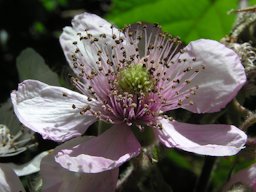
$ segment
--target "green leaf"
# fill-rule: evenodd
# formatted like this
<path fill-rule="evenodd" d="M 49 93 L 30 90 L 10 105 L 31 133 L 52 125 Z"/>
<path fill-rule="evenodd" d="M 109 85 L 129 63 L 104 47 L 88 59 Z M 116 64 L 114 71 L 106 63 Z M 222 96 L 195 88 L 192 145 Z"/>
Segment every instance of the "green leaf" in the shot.
<path fill-rule="evenodd" d="M 56 1 L 54 0 L 43 0 L 42 3 L 45 8 L 47 11 L 51 11 L 55 10 L 57 6 L 58 6 Z"/>
<path fill-rule="evenodd" d="M 144 3 L 137 5 L 136 4 L 125 11 L 119 12 L 115 10 L 111 11 L 107 16 L 108 19 L 120 27 L 122 27 L 127 24 L 133 23 L 139 21 L 154 23 L 159 23 L 163 27 L 164 31 L 168 32 L 174 35 L 180 36 L 183 41 L 187 42 L 201 38 L 206 38 L 218 40 L 220 39 L 230 32 L 233 23 L 235 19 L 236 14 L 226 14 L 229 10 L 237 8 L 237 1 L 209 0 L 199 0 L 195 1 L 187 0 L 160 0 L 156 1 L 153 1 L 147 4 L 145 0 Z"/>
<path fill-rule="evenodd" d="M 184 156 L 180 154 L 174 150 L 168 150 L 166 154 L 169 160 L 175 163 L 176 165 L 181 167 L 185 169 L 191 169 L 191 165 L 187 158 Z"/>
<path fill-rule="evenodd" d="M 118 16 L 118 15 L 123 13 L 124 12 L 128 11 L 133 8 L 139 6 L 140 6 L 144 4 L 148 4 L 158 1 L 156 0 L 139 0 L 141 1 L 135 0 L 125 0 L 127 1 L 119 0 L 112 0 L 111 15 L 114 16 L 112 15 Z"/>
<path fill-rule="evenodd" d="M 57 9 L 58 7 L 63 6 L 67 6 L 68 4 L 68 0 L 41 0 L 41 2 L 43 6 L 47 11 L 51 12 Z"/>
<path fill-rule="evenodd" d="M 33 27 L 35 31 L 35 32 L 40 33 L 44 33 L 46 30 L 44 24 L 41 22 L 35 22 L 33 25 Z"/>
<path fill-rule="evenodd" d="M 35 51 L 31 48 L 26 48 L 28 49 L 23 50 L 17 58 L 16 63 L 20 81 L 22 81 L 28 79 L 33 79 L 38 80 L 51 85 L 59 85 L 59 82 L 57 74 L 52 71 L 45 63 L 44 59 Z"/>

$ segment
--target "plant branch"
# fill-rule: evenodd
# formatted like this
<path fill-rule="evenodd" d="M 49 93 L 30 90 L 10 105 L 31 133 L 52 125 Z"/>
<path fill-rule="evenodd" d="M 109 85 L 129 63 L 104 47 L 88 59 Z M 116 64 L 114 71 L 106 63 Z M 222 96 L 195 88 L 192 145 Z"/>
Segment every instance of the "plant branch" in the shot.
<path fill-rule="evenodd" d="M 194 192 L 206 192 L 207 190 L 211 175 L 213 169 L 217 158 L 215 157 L 209 156 L 205 156 L 205 159 L 203 167 L 201 173 L 200 177 L 199 177 L 196 185 L 195 188 Z"/>

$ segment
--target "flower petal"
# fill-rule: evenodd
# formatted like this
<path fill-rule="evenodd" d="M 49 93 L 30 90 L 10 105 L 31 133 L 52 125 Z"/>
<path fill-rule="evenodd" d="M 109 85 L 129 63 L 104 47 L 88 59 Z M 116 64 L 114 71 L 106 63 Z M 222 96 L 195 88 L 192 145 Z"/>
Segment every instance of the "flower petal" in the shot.
<path fill-rule="evenodd" d="M 81 142 L 82 141 L 87 140 L 87 138 L 75 138 L 57 147 L 53 153 L 47 156 L 42 160 L 40 173 L 42 177 L 43 181 L 43 191 L 48 192 L 57 192 L 55 191 L 68 192 L 72 191 L 81 192 L 95 192 L 93 191 L 102 192 L 113 192 L 116 186 L 118 175 L 118 168 L 103 172 L 99 173 L 90 174 L 86 173 L 78 173 L 72 172 L 62 167 L 55 161 L 54 157 L 58 151 L 65 148 L 65 147 L 72 146 Z"/>
<path fill-rule="evenodd" d="M 137 140 L 128 126 L 124 125 L 116 125 L 111 128 L 99 136 L 89 140 L 69 149 L 65 149 L 59 152 L 55 159 L 61 166 L 72 171 L 79 172 L 92 173 L 96 173 L 104 171 L 113 169 L 119 166 L 123 163 L 140 153 L 140 145 Z"/>
<path fill-rule="evenodd" d="M 76 74 L 80 74 L 81 70 L 77 65 L 82 63 L 84 68 L 87 67 L 87 71 L 93 69 L 97 69 L 96 64 L 98 60 L 99 56 L 97 54 L 99 50 L 104 51 L 107 47 L 111 48 L 111 45 L 115 44 L 113 37 L 114 36 L 119 38 L 124 36 L 117 28 L 113 27 L 110 23 L 96 15 L 87 13 L 83 13 L 74 17 L 72 21 L 72 27 L 65 27 L 60 37 L 60 42 L 67 60 L 69 64 Z"/>
<path fill-rule="evenodd" d="M 27 127 L 31 129 L 36 132 L 40 133 L 44 139 L 51 139 L 57 141 L 64 141 L 81 134 L 85 132 L 85 131 L 91 124 L 95 122 L 95 118 L 88 113 L 81 115 L 78 108 L 74 109 L 73 110 L 72 105 L 79 106 L 80 110 L 83 107 L 88 105 L 88 101 L 86 97 L 80 94 L 64 88 L 52 86 L 50 86 L 41 82 L 33 80 L 27 80 L 19 84 L 18 90 L 12 92 L 11 97 L 15 112 L 20 121 Z M 89 104 L 93 104 L 92 100 Z"/>
<path fill-rule="evenodd" d="M 40 168 L 41 159 L 50 153 L 47 151 L 45 151 L 39 154 L 30 161 L 24 164 L 19 165 L 12 163 L 4 163 L 7 165 L 11 168 L 12 168 L 14 172 L 15 172 L 17 176 L 24 176 L 29 175 L 34 173 L 39 172 Z"/>
<path fill-rule="evenodd" d="M 97 15 L 84 12 L 84 13 L 77 15 L 76 15 L 72 21 L 72 25 L 74 29 L 78 32 L 82 32 L 86 30 L 88 34 L 95 35 L 106 34 L 107 37 L 105 38 L 111 38 L 112 40 L 112 35 L 115 34 L 115 35 L 119 35 L 120 31 L 116 28 L 110 23 Z"/>
<path fill-rule="evenodd" d="M 0 191 L 3 192 L 25 192 L 25 191 L 24 187 L 23 187 L 21 182 L 18 177 L 14 172 L 12 169 L 7 166 L 3 164 L 0 164 Z"/>
<path fill-rule="evenodd" d="M 215 112 L 225 107 L 227 103 L 231 101 L 236 95 L 245 82 L 246 80 L 244 69 L 237 54 L 232 50 L 226 47 L 222 44 L 217 42 L 217 41 L 201 39 L 201 40 L 194 41 L 184 48 L 185 52 L 178 57 L 182 62 L 185 58 L 185 65 L 191 66 L 193 68 L 200 68 L 200 66 L 204 66 L 206 68 L 201 70 L 193 79 L 186 88 L 186 90 L 196 86 L 200 87 L 196 91 L 195 95 L 191 94 L 190 99 L 188 100 L 184 100 L 181 107 L 188 110 L 196 113 Z M 193 105 L 189 104 L 189 100 L 192 100 Z M 184 65 L 181 64 L 180 66 L 184 68 Z M 197 59 L 192 62 L 193 58 Z"/>
<path fill-rule="evenodd" d="M 250 187 L 254 191 L 256 191 L 256 164 L 253 164 L 250 168 L 244 169 L 238 172 L 232 176 L 231 177 L 228 183 L 224 186 L 223 191 L 223 192 L 227 191 L 233 186 L 236 184 L 242 184 L 246 186 L 246 187 Z"/>
<path fill-rule="evenodd" d="M 179 148 L 183 150 L 195 153 L 204 155 L 217 156 L 228 156 L 233 155 L 239 152 L 244 146 L 246 142 L 247 137 L 245 133 L 239 129 L 231 125 L 221 125 L 217 124 L 201 125 L 182 123 L 175 121 L 170 121 L 166 119 L 161 119 L 160 122 L 162 125 L 162 129 L 156 130 L 156 134 L 161 142 L 168 147 L 174 147 Z"/>

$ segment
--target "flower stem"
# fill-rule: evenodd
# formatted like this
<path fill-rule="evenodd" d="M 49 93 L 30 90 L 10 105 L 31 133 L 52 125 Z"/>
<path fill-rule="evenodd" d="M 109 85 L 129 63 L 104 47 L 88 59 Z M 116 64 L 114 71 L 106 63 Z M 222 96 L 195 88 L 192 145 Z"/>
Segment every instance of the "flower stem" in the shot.
<path fill-rule="evenodd" d="M 199 178 L 196 184 L 194 192 L 206 192 L 207 190 L 207 189 L 211 175 L 213 168 L 215 164 L 215 162 L 217 158 L 215 157 L 210 156 L 206 156 L 205 159 L 203 167 Z"/>
<path fill-rule="evenodd" d="M 241 124 L 243 125 L 240 126 L 242 130 L 247 131 L 248 128 L 256 123 L 256 115 L 254 114 L 250 116 Z"/>

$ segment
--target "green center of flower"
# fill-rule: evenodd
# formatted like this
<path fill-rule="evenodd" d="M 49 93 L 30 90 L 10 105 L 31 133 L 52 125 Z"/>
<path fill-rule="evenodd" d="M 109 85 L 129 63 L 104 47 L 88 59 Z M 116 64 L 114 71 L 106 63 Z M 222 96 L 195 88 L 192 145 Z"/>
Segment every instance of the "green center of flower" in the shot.
<path fill-rule="evenodd" d="M 117 80 L 118 78 L 118 85 L 121 90 L 126 92 L 133 93 L 142 93 L 140 92 L 146 93 L 152 90 L 154 86 L 154 82 L 151 77 L 149 73 L 146 69 L 142 64 L 136 64 L 123 69 L 122 69 L 118 75 Z"/>

